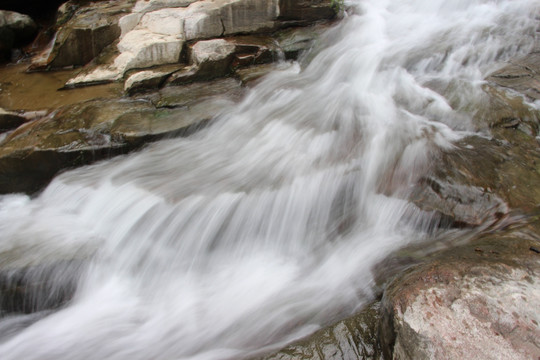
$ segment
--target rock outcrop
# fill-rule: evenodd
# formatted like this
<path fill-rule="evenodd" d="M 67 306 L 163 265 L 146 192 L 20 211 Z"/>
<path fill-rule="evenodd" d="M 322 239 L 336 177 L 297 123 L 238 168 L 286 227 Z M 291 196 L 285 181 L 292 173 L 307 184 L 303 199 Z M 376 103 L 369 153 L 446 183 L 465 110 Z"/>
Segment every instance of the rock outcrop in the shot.
<path fill-rule="evenodd" d="M 284 27 L 313 24 L 316 20 L 330 20 L 336 15 L 330 0 L 304 1 L 290 0 L 286 1 L 232 0 L 204 0 L 138 1 L 134 4 L 128 1 L 115 1 L 109 0 L 82 6 L 69 2 L 62 8 L 57 25 L 58 30 L 53 46 L 45 56 L 38 57 L 32 66 L 33 69 L 45 69 L 84 65 L 95 59 L 80 74 L 66 83 L 67 87 L 73 87 L 120 80 L 131 70 L 149 68 L 162 65 L 182 63 L 187 66 L 197 65 L 197 60 L 185 50 L 187 46 L 196 53 L 203 44 L 196 45 L 197 41 L 215 39 L 241 34 L 266 34 Z"/>

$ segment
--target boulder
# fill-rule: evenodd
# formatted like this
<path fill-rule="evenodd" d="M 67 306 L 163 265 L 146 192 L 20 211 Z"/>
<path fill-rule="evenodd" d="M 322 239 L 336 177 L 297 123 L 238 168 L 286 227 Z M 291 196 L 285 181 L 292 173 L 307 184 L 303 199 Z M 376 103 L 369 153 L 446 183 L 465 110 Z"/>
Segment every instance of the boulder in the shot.
<path fill-rule="evenodd" d="M 223 34 L 227 35 L 243 33 L 257 33 L 272 30 L 275 26 L 275 21 L 279 13 L 278 0 L 258 1 L 260 0 L 232 0 L 234 1 L 221 0 L 220 15 L 224 30 Z"/>
<path fill-rule="evenodd" d="M 471 243 L 441 252 L 433 260 L 406 272 L 391 283 L 385 292 L 382 305 L 383 319 L 381 327 L 381 339 L 386 358 L 399 359 L 522 359 L 536 359 L 540 354 L 540 316 L 536 310 L 540 305 L 538 293 L 540 269 L 540 256 L 531 250 L 538 246 L 538 236 L 525 236 L 518 231 L 501 235 L 487 235 Z"/>
<path fill-rule="evenodd" d="M 240 80 L 244 86 L 250 86 L 269 73 L 280 68 L 275 64 L 263 64 L 259 65 L 255 65 L 235 70 L 234 76 Z"/>

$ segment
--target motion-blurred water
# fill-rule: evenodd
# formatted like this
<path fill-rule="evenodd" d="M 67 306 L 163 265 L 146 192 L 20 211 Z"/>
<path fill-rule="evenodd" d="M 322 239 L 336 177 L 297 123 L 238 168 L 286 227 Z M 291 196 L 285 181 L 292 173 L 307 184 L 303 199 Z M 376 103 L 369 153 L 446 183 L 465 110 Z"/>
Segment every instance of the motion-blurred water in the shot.
<path fill-rule="evenodd" d="M 451 147 L 454 140 L 474 129 L 469 110 L 481 93 L 482 79 L 506 59 L 531 50 L 536 28 L 534 14 L 540 14 L 537 0 L 357 0 L 348 16 L 321 39 L 320 44 L 299 63 L 283 64 L 283 70 L 271 74 L 240 103 L 225 109 L 213 125 L 189 138 L 158 142 L 138 153 L 65 173 L 54 180 L 41 196 L 31 199 L 22 195 L 0 196 L 0 253 L 6 267 L 50 263 L 74 258 L 83 265 L 79 273 L 70 274 L 79 282 L 74 299 L 60 311 L 0 318 L 0 359 L 237 359 L 285 344 L 353 312 L 371 299 L 373 284 L 372 267 L 392 251 L 411 242 L 426 239 L 429 220 L 404 200 L 416 179 L 427 171 L 431 154 Z"/>

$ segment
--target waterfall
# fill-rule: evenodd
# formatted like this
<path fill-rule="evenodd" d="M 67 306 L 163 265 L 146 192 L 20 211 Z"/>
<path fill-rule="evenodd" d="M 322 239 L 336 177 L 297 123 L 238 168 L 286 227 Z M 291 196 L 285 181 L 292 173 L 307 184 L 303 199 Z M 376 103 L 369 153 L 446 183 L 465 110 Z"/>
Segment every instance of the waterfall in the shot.
<path fill-rule="evenodd" d="M 15 194 L 0 197 L 0 260 L 7 266 L 33 266 L 37 264 L 65 264 L 49 273 L 51 287 L 68 273 L 76 287 L 74 298 L 61 309 L 0 318 L 0 359 L 239 359 L 282 346 L 356 311 L 373 298 L 373 266 L 399 247 L 429 239 L 428 218 L 406 200 L 412 185 L 429 170 L 430 160 L 438 151 L 451 149 L 455 140 L 476 131 L 469 110 L 482 95 L 483 78 L 509 58 L 532 50 L 539 2 L 527 0 L 358 0 L 340 23 L 323 35 L 317 45 L 298 62 L 284 63 L 249 92 L 241 102 L 224 108 L 212 125 L 187 138 L 166 140 L 150 145 L 139 152 L 61 174 L 36 198 Z"/>

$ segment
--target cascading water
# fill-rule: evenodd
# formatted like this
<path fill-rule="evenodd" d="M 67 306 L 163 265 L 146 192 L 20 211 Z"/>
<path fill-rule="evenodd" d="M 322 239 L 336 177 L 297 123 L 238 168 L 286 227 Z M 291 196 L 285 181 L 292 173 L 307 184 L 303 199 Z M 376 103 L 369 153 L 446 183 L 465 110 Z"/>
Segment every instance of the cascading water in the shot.
<path fill-rule="evenodd" d="M 322 38 L 319 46 L 299 64 L 283 64 L 283 70 L 271 74 L 240 103 L 225 109 L 212 126 L 186 139 L 174 139 L 156 143 L 138 153 L 62 174 L 37 198 L 11 194 L 0 198 L 0 253 L 5 264 L 27 265 L 59 262 L 68 259 L 83 266 L 67 267 L 78 284 L 74 298 L 61 310 L 0 318 L 0 359 L 235 359 L 274 349 L 355 311 L 370 299 L 373 285 L 372 267 L 394 249 L 429 236 L 422 228 L 423 215 L 404 200 L 412 184 L 428 169 L 430 154 L 450 145 L 465 132 L 475 131 L 466 110 L 481 95 L 482 78 L 504 60 L 532 49 L 539 3 L 531 0 L 363 0 L 351 5 L 355 10 Z M 66 275 L 60 270 L 48 274 L 54 278 Z"/>

